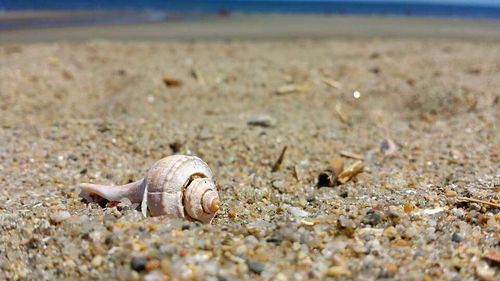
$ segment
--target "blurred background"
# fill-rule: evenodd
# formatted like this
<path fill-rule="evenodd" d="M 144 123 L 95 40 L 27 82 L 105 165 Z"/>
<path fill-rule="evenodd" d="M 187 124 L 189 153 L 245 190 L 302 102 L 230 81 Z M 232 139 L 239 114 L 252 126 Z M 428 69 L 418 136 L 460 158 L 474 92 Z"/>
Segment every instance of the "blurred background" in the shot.
<path fill-rule="evenodd" d="M 41 0 L 29 1 L 1 0 L 0 5 L 0 30 L 8 30 L 25 28 L 90 24 L 125 24 L 169 21 L 187 19 L 197 19 L 209 17 L 228 17 L 241 14 L 312 14 L 328 16 L 337 15 L 370 16 L 436 17 L 479 19 L 500 19 L 500 0 L 339 0 L 192 0 L 138 0 L 124 1 L 114 0 L 100 1 L 96 0 L 78 1 L 61 1 Z"/>

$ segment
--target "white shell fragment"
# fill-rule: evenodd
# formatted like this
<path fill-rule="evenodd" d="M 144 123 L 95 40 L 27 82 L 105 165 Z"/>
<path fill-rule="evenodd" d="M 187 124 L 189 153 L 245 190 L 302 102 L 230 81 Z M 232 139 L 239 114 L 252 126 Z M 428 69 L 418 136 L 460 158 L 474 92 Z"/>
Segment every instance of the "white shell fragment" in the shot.
<path fill-rule="evenodd" d="M 299 208 L 291 206 L 290 206 L 286 209 L 288 209 L 289 213 L 296 217 L 306 217 L 310 216 L 310 213 Z"/>
<path fill-rule="evenodd" d="M 212 179 L 212 172 L 206 163 L 198 157 L 182 155 L 173 155 L 157 161 L 146 173 L 144 178 L 136 182 L 121 186 L 94 185 L 85 183 L 80 185 L 82 191 L 79 195 L 88 200 L 94 195 L 112 201 L 118 201 L 126 197 L 133 203 L 141 202 L 142 213 L 146 216 L 149 212 L 150 216 L 163 216 L 196 220 L 205 223 L 210 223 L 219 209 L 220 201 L 216 187 Z"/>

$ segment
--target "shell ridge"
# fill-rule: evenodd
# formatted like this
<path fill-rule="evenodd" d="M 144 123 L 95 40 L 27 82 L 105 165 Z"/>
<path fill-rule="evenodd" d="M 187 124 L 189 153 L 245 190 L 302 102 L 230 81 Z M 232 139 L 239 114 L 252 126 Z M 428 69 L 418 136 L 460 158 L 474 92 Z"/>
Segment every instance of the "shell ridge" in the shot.
<path fill-rule="evenodd" d="M 169 168 L 166 172 L 164 176 L 161 181 L 161 186 L 163 187 L 173 180 L 172 179 L 178 169 L 179 165 L 180 166 L 187 161 L 185 160 L 187 159 L 179 158 L 178 159 L 174 159 L 175 163 L 171 164 Z"/>
<path fill-rule="evenodd" d="M 182 182 L 181 186 L 176 186 L 172 188 L 176 190 L 180 189 L 183 193 L 191 180 L 191 177 L 196 174 L 198 175 L 202 175 L 207 178 L 210 178 L 211 175 L 205 175 L 207 174 L 203 171 L 199 171 L 206 165 L 200 165 L 200 161 L 203 163 L 201 159 L 193 156 L 190 157 L 185 157 L 187 158 L 182 160 L 184 161 L 179 161 L 178 165 L 175 168 L 175 170 L 171 171 L 170 177 L 168 181 L 172 183 L 173 176 L 178 173 L 179 170 L 183 170 L 184 169 L 186 165 L 192 164 L 194 168 L 192 169 L 185 169 L 190 172 L 186 179 Z"/>
<path fill-rule="evenodd" d="M 203 199 L 206 193 L 213 191 L 213 189 L 207 189 L 207 191 L 206 189 L 200 198 L 200 200 L 199 204 L 202 206 L 203 206 Z M 203 208 L 202 209 L 205 214 L 209 214 L 211 213 L 207 213 Z"/>
<path fill-rule="evenodd" d="M 168 162 L 164 165 L 167 166 L 161 174 L 159 178 L 158 179 L 158 183 L 162 182 L 160 186 L 163 187 L 169 178 L 169 176 L 171 173 L 172 169 L 174 169 L 176 163 L 170 163 L 173 161 L 178 161 L 178 159 L 172 158 L 168 159 L 168 157 L 164 159 Z M 169 160 L 171 161 L 168 161 Z"/>
<path fill-rule="evenodd" d="M 163 161 L 168 158 L 168 157 L 157 162 L 152 169 L 151 169 L 153 173 L 150 173 L 153 175 L 148 179 L 154 184 L 155 184 L 163 179 L 165 173 L 169 170 L 168 167 L 168 162 L 164 164 Z"/>

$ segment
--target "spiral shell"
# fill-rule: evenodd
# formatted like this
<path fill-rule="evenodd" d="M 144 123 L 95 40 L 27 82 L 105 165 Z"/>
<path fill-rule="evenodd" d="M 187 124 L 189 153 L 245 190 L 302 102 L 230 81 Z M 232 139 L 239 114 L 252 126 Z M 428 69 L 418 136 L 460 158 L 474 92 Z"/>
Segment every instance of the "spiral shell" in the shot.
<path fill-rule="evenodd" d="M 144 214 L 146 211 L 145 205 L 152 216 L 165 216 L 183 218 L 187 215 L 203 222 L 212 220 L 214 214 L 206 212 L 203 207 L 203 202 L 211 200 L 201 201 L 207 196 L 211 195 L 213 200 L 218 200 L 217 190 L 212 180 L 212 172 L 206 163 L 199 158 L 194 156 L 174 155 L 160 160 L 155 163 L 146 174 L 145 179 L 145 188 L 142 209 Z"/>
<path fill-rule="evenodd" d="M 136 182 L 121 186 L 112 186 L 92 184 L 81 184 L 82 191 L 80 196 L 87 199 L 97 196 L 112 201 L 118 201 L 125 197 L 132 202 L 142 202 L 141 206 L 142 212 L 146 217 L 148 213 L 152 216 L 164 216 L 196 220 L 209 224 L 219 209 L 219 198 L 217 190 L 212 178 L 212 172 L 206 163 L 198 157 L 182 155 L 173 155 L 157 161 L 146 173 L 144 178 Z"/>

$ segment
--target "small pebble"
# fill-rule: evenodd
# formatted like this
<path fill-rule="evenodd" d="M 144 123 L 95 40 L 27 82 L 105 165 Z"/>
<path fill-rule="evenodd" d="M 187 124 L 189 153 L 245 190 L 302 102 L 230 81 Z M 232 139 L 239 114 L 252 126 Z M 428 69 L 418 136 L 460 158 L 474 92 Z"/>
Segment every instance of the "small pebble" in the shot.
<path fill-rule="evenodd" d="M 146 265 L 145 264 L 145 268 L 147 271 L 151 271 L 160 267 L 161 263 L 161 261 L 157 259 L 151 259 L 153 260 L 148 261 Z"/>
<path fill-rule="evenodd" d="M 133 270 L 137 271 L 141 271 L 145 270 L 146 265 L 148 262 L 148 260 L 146 258 L 142 257 L 132 257 L 130 265 Z"/>
<path fill-rule="evenodd" d="M 350 219 L 342 215 L 338 219 L 338 221 L 341 227 L 348 228 L 355 228 L 355 226 L 354 222 Z"/>
<path fill-rule="evenodd" d="M 462 234 L 455 232 L 453 233 L 451 238 L 453 242 L 462 242 L 464 240 L 464 236 Z"/>
<path fill-rule="evenodd" d="M 390 139 L 385 139 L 381 142 L 380 147 L 380 151 L 384 153 L 384 155 L 389 156 L 393 156 L 397 154 L 398 150 L 398 148 L 394 141 Z"/>
<path fill-rule="evenodd" d="M 383 236 L 390 238 L 392 238 L 396 236 L 397 235 L 397 231 L 394 226 L 390 226 L 386 228 L 383 232 Z"/>
<path fill-rule="evenodd" d="M 237 213 L 233 210 L 229 210 L 228 213 L 228 217 L 232 219 L 236 218 L 237 217 Z"/>
<path fill-rule="evenodd" d="M 449 197 L 453 197 L 457 196 L 457 192 L 452 190 L 448 188 L 446 188 L 445 191 L 445 195 Z"/>
<path fill-rule="evenodd" d="M 495 270 L 489 267 L 489 266 L 486 262 L 482 261 L 481 261 L 475 264 L 475 270 L 478 277 L 482 280 L 487 281 L 493 280 L 493 279 L 495 275 Z"/>
<path fill-rule="evenodd" d="M 421 211 L 420 214 L 425 215 L 433 215 L 438 214 L 444 211 L 444 208 L 433 208 L 431 209 L 426 209 Z"/>
<path fill-rule="evenodd" d="M 391 274 L 392 275 L 394 275 L 398 270 L 398 266 L 395 264 L 387 264 L 385 268 L 387 272 Z"/>
<path fill-rule="evenodd" d="M 413 211 L 415 208 L 415 207 L 412 203 L 408 202 L 404 204 L 403 209 L 405 213 L 409 213 Z"/>
<path fill-rule="evenodd" d="M 250 126 L 271 127 L 275 126 L 276 122 L 270 115 L 264 114 L 258 114 L 260 115 L 255 115 L 248 119 L 247 124 Z"/>
<path fill-rule="evenodd" d="M 232 281 L 232 279 L 223 275 L 219 275 L 221 274 L 217 275 L 217 280 L 220 281 Z"/>
<path fill-rule="evenodd" d="M 161 273 L 157 271 L 154 271 L 149 273 L 144 277 L 144 281 L 163 281 L 163 277 Z"/>
<path fill-rule="evenodd" d="M 333 266 L 328 269 L 327 274 L 328 277 L 335 277 L 346 276 L 350 275 L 350 274 L 349 270 L 342 266 Z"/>
<path fill-rule="evenodd" d="M 120 210 L 125 209 L 128 207 L 129 209 L 132 204 L 133 203 L 129 200 L 131 199 L 126 198 L 122 198 L 120 201 L 120 202 L 117 206 Z"/>
<path fill-rule="evenodd" d="M 279 233 L 272 233 L 274 234 L 270 237 L 266 239 L 266 242 L 271 243 L 279 244 L 283 241 L 284 237 Z"/>
<path fill-rule="evenodd" d="M 95 256 L 92 260 L 91 262 L 92 266 L 97 267 L 98 267 L 102 264 L 103 260 L 102 256 Z"/>
<path fill-rule="evenodd" d="M 310 214 L 307 212 L 299 208 L 290 206 L 288 209 L 289 213 L 293 215 L 293 216 L 300 217 L 308 217 Z"/>
<path fill-rule="evenodd" d="M 51 215 L 50 218 L 52 222 L 56 223 L 60 223 L 66 220 L 71 217 L 71 214 L 67 211 L 59 211 Z"/>
<path fill-rule="evenodd" d="M 380 212 L 376 211 L 368 211 L 368 212 L 363 219 L 362 222 L 366 224 L 370 224 L 370 225 L 374 226 L 381 222 L 382 218 L 382 216 Z"/>
<path fill-rule="evenodd" d="M 260 262 L 255 261 L 251 261 L 247 260 L 247 265 L 250 270 L 255 273 L 259 274 L 263 272 L 265 268 L 265 264 L 264 264 Z"/>
<path fill-rule="evenodd" d="M 116 220 L 116 217 L 113 215 L 108 213 L 103 216 L 103 224 L 107 227 L 112 227 L 112 226 Z"/>
<path fill-rule="evenodd" d="M 465 214 L 465 211 L 461 209 L 454 209 L 453 211 L 453 215 L 458 218 L 463 218 Z"/>
<path fill-rule="evenodd" d="M 281 192 L 284 192 L 285 190 L 285 181 L 281 180 L 276 180 L 272 181 L 272 186 Z"/>

